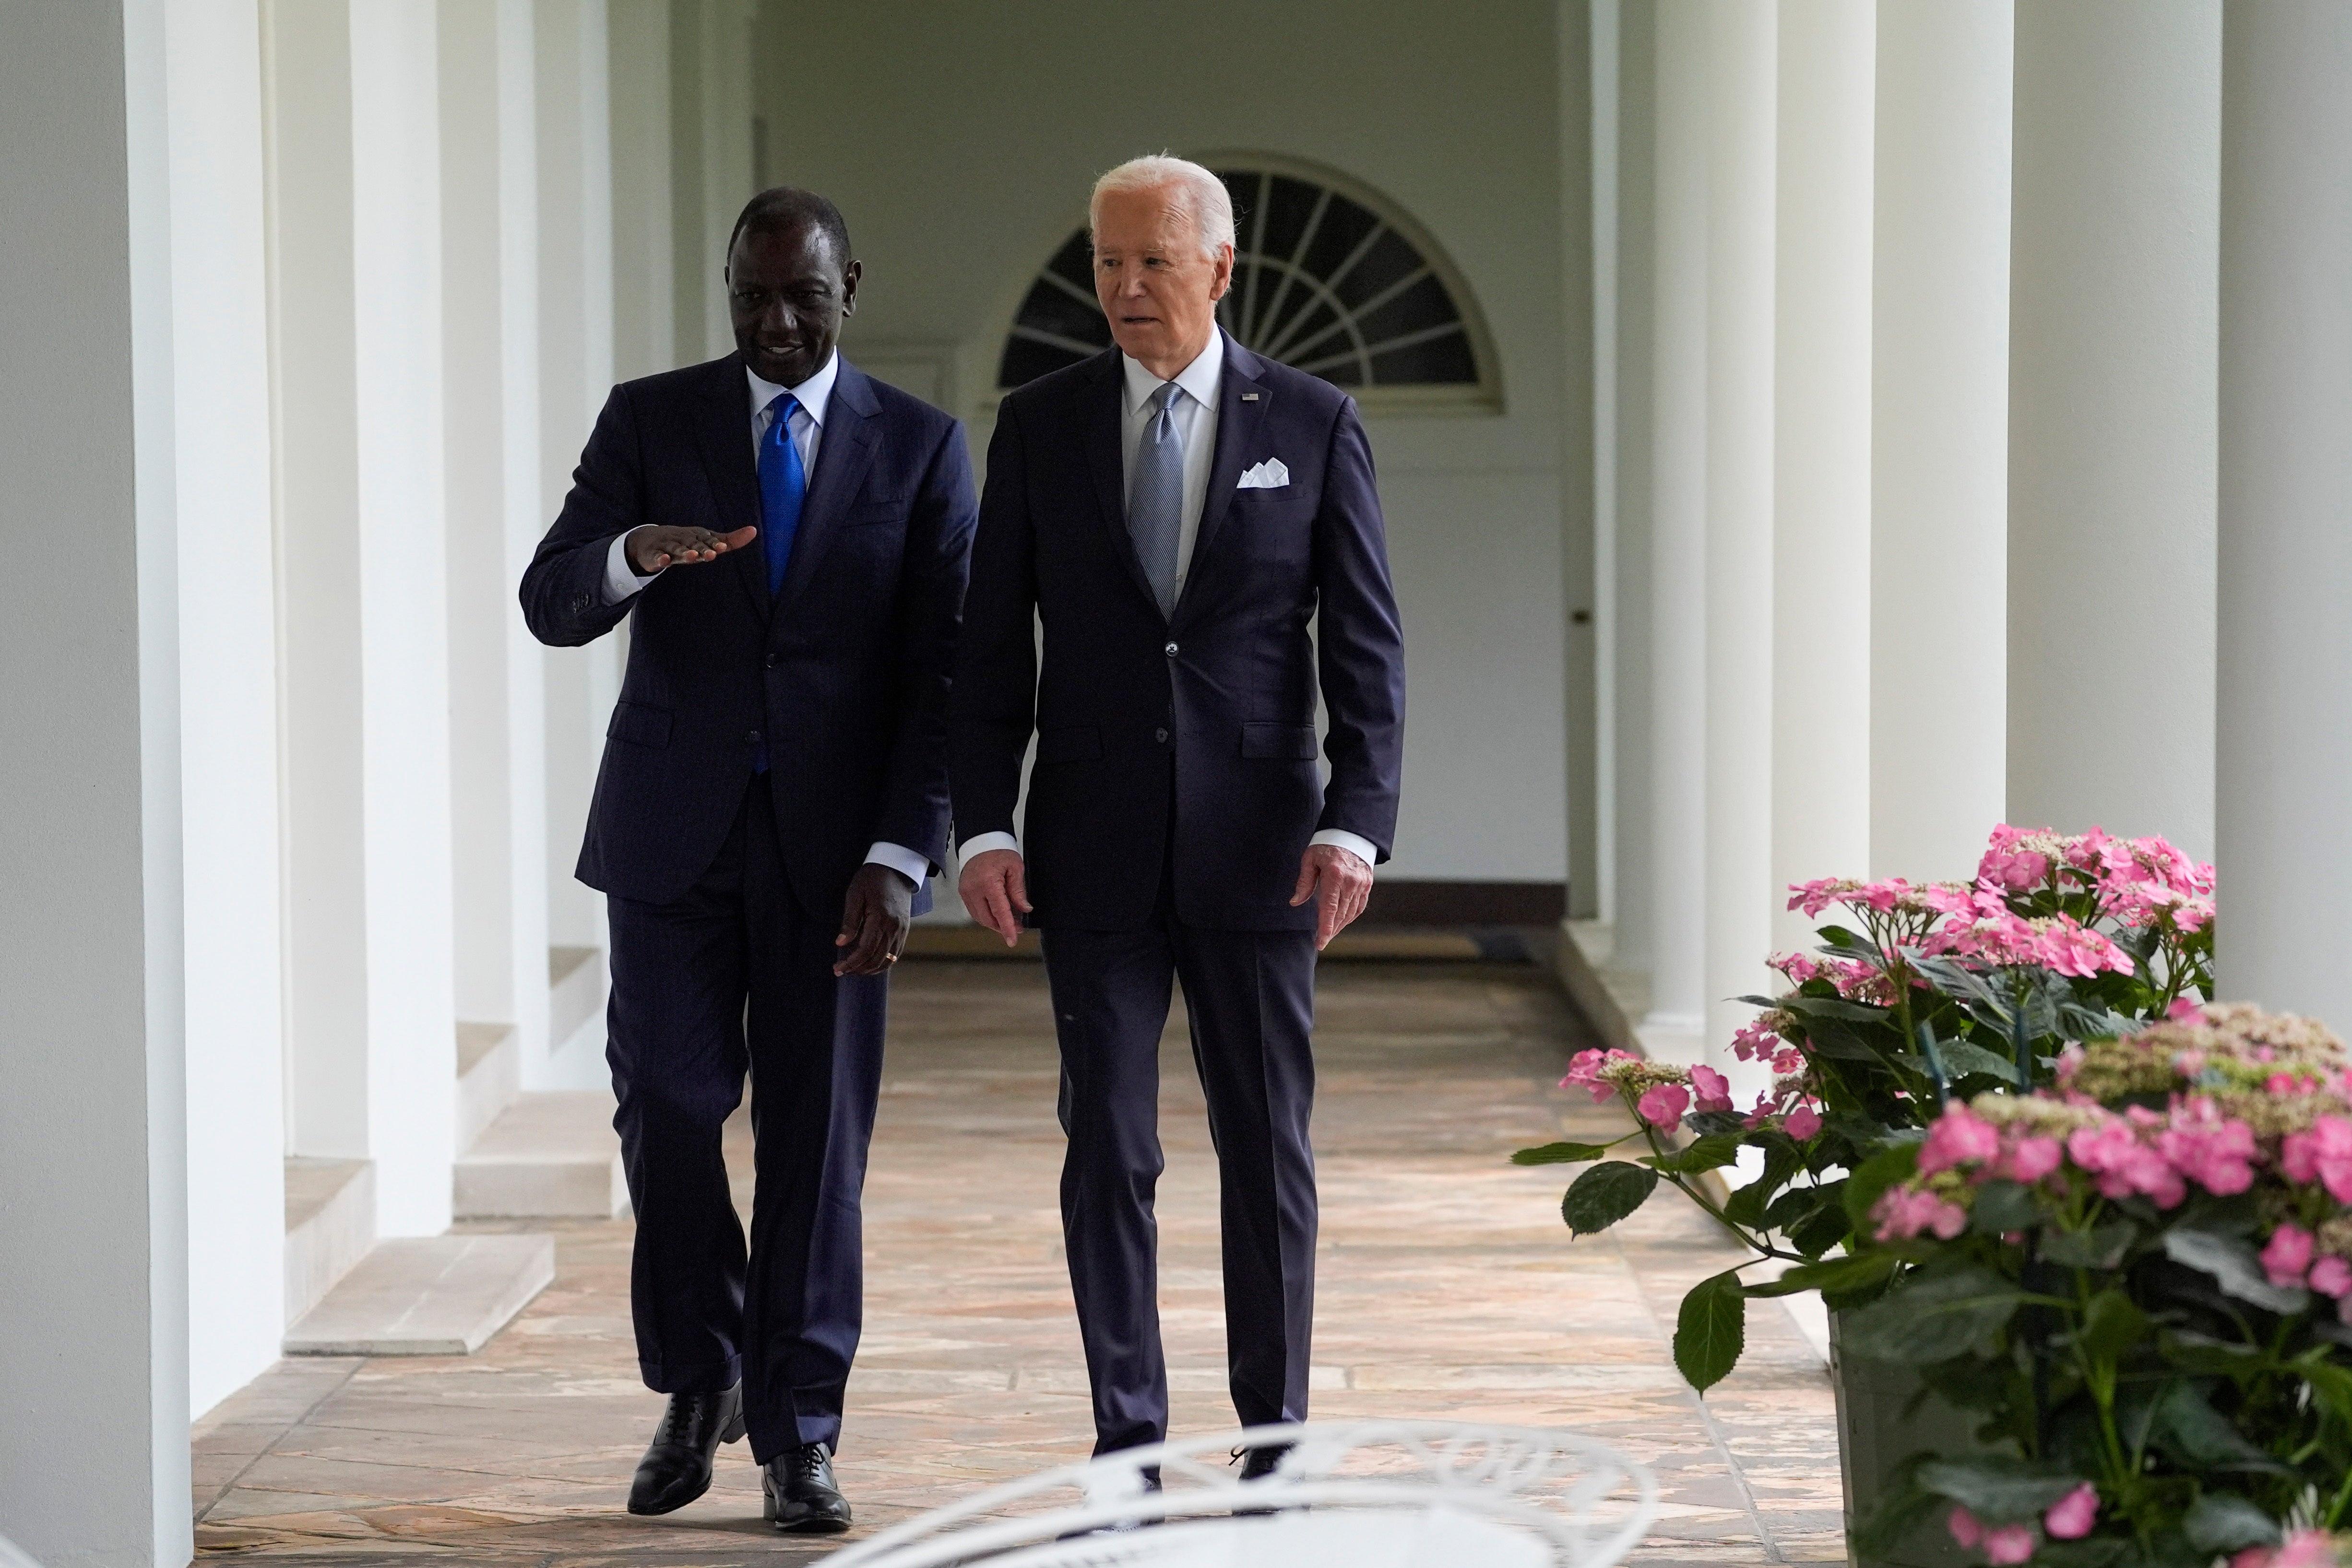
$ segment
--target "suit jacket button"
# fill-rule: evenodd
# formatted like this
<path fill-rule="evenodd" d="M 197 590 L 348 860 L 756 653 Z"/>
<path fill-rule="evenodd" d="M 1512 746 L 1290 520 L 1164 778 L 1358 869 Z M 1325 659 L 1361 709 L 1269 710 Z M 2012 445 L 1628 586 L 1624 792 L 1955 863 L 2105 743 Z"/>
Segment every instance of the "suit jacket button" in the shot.
<path fill-rule="evenodd" d="M 1166 743 L 1170 737 L 1170 731 L 1163 727 L 1155 731 L 1155 739 L 1158 742 Z"/>
<path fill-rule="evenodd" d="M 1171 641 L 1165 645 L 1164 653 L 1170 657 L 1175 657 L 1179 651 L 1179 645 Z"/>
<path fill-rule="evenodd" d="M 746 743 L 756 746 L 761 742 L 762 737 L 761 731 L 754 730 L 748 732 L 746 736 Z"/>
<path fill-rule="evenodd" d="M 772 668 L 780 667 L 782 661 L 781 654 L 772 652 L 766 655 L 765 663 L 768 668 Z"/>

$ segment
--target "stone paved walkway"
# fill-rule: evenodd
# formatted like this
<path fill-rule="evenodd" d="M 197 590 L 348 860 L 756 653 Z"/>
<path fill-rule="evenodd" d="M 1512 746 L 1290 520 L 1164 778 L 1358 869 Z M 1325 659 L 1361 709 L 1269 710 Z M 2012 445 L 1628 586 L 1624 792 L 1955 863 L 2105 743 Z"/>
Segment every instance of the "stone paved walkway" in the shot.
<path fill-rule="evenodd" d="M 1742 1368 L 1702 1403 L 1673 1373 L 1665 1342 L 1682 1289 L 1738 1257 L 1671 1193 L 1612 1233 L 1571 1245 L 1556 1215 L 1562 1173 L 1508 1166 L 1508 1151 L 1555 1135 L 1611 1136 L 1617 1118 L 1551 1088 L 1580 1028 L 1538 969 L 1496 965 L 1327 963 L 1321 974 L 1316 1133 L 1323 1189 L 1314 1415 L 1452 1418 L 1570 1427 L 1613 1442 L 1658 1470 L 1665 1504 L 1639 1564 L 1843 1561 L 1832 1395 L 1819 1360 L 1784 1311 L 1758 1304 Z M 760 1521 L 757 1475 L 740 1446 L 724 1450 L 712 1492 L 666 1520 L 632 1519 L 620 1501 L 661 1403 L 635 1379 L 626 1301 L 627 1222 L 559 1225 L 557 1282 L 475 1358 L 289 1361 L 205 1417 L 195 1442 L 197 1536 L 203 1553 L 352 1567 L 425 1558 L 545 1568 L 792 1563 L 823 1556 L 826 1546 L 773 1537 Z M 1051 1015 L 1033 963 L 912 963 L 897 978 L 890 1056 L 868 1190 L 869 1314 L 838 1471 L 865 1531 L 979 1488 L 1084 1456 L 1090 1438 L 1082 1362 L 1059 1252 Z M 1213 1163 L 1179 1013 L 1164 1050 L 1163 1130 L 1171 1165 L 1160 1198 L 1164 1321 L 1180 1434 L 1233 1426 L 1224 1394 Z M 741 1129 L 730 1163 L 749 1168 Z"/>

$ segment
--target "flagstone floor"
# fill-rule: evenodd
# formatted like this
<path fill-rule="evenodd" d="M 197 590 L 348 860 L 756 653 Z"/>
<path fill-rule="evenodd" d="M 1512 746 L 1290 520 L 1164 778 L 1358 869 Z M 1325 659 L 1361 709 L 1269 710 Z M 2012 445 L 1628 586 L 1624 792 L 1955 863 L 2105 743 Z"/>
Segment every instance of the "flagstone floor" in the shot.
<path fill-rule="evenodd" d="M 1681 1290 L 1738 1257 L 1671 1192 L 1610 1233 L 1571 1244 L 1556 1214 L 1563 1172 L 1510 1167 L 1509 1150 L 1554 1136 L 1612 1136 L 1618 1116 L 1551 1087 L 1583 1030 L 1539 970 L 1520 964 L 1327 963 L 1320 981 L 1317 1132 L 1323 1203 L 1313 1411 L 1318 1418 L 1405 1416 L 1563 1426 L 1610 1441 L 1657 1470 L 1664 1508 L 1635 1562 L 1647 1567 L 1843 1560 L 1832 1394 L 1819 1356 L 1777 1303 L 1754 1306 L 1742 1367 L 1701 1402 L 1673 1372 L 1666 1342 Z M 725 1449 L 711 1493 L 664 1520 L 633 1519 L 620 1505 L 661 1404 L 635 1379 L 626 1299 L 629 1222 L 557 1224 L 557 1281 L 474 1358 L 287 1361 L 205 1417 L 194 1441 L 200 1553 L 350 1568 L 426 1559 L 548 1568 L 796 1563 L 835 1546 L 774 1537 L 760 1521 L 757 1476 L 741 1446 Z M 866 1199 L 869 1312 L 838 1472 L 865 1532 L 1003 1479 L 1084 1457 L 1090 1439 L 1082 1363 L 1058 1246 L 1054 1054 L 1042 972 L 1028 963 L 914 962 L 897 977 L 890 1055 Z M 1214 1172 L 1179 1012 L 1166 1043 L 1162 1116 L 1171 1164 L 1160 1197 L 1164 1318 L 1178 1433 L 1210 1433 L 1234 1425 L 1223 1390 Z M 730 1163 L 748 1170 L 748 1131 L 737 1128 Z"/>

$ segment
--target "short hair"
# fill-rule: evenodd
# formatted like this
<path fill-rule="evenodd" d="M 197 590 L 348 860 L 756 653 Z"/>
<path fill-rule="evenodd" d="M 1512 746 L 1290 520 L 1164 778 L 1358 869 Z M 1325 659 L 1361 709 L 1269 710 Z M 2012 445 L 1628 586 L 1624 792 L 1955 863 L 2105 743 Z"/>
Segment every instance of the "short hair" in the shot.
<path fill-rule="evenodd" d="M 1202 165 L 1162 153 L 1134 158 L 1099 175 L 1089 199 L 1089 233 L 1091 237 L 1096 209 L 1106 193 L 1127 194 L 1173 186 L 1181 193 L 1181 202 L 1196 223 L 1203 256 L 1213 258 L 1219 247 L 1235 245 L 1235 226 L 1230 195 L 1223 181 Z"/>
<path fill-rule="evenodd" d="M 821 231 L 834 249 L 837 262 L 845 269 L 853 257 L 845 219 L 835 204 L 819 194 L 790 186 L 778 186 L 762 191 L 751 199 L 737 219 L 722 259 L 722 268 L 730 263 L 735 244 L 747 229 L 772 230 L 808 225 Z"/>

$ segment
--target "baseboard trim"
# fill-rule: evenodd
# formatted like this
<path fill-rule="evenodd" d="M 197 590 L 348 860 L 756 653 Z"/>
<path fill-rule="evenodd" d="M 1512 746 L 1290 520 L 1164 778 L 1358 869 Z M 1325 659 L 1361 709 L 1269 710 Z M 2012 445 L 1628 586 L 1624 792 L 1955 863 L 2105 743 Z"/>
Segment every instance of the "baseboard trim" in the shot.
<path fill-rule="evenodd" d="M 1565 915 L 1567 889 L 1563 882 L 1516 882 L 1382 879 L 1375 883 L 1361 923 L 1372 926 L 1457 927 L 1521 926 L 1554 929 Z"/>

